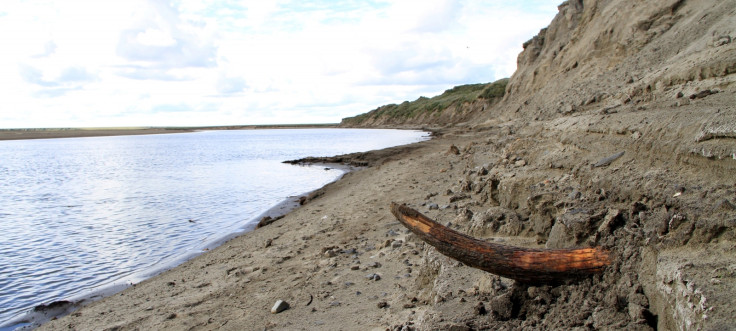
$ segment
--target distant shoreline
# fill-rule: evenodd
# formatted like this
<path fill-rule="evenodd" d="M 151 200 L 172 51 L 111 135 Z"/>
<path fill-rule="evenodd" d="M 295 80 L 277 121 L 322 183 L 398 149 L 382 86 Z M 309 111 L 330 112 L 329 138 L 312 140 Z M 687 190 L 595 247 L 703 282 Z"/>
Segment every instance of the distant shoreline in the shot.
<path fill-rule="evenodd" d="M 284 129 L 307 128 L 333 128 L 338 126 L 338 124 L 282 124 L 280 125 L 251 125 L 229 126 L 184 127 L 149 127 L 127 128 L 38 128 L 16 129 L 0 129 L 0 141 L 7 140 L 44 139 L 65 138 L 93 137 L 110 136 L 135 135 L 183 133 L 207 130 L 243 130 L 266 129 Z"/>

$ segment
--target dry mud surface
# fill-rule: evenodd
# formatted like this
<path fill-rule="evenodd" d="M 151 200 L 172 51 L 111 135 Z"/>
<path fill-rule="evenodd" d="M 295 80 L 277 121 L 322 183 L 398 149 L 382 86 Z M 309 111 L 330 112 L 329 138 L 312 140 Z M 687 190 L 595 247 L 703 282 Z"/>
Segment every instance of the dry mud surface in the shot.
<path fill-rule="evenodd" d="M 431 141 L 377 152 L 341 157 L 340 162 L 369 165 L 314 193 L 303 206 L 271 224 L 237 238 L 170 271 L 41 326 L 45 330 L 133 330 L 138 329 L 225 330 L 341 330 L 610 329 L 730 329 L 735 310 L 736 274 L 736 159 L 707 157 L 668 137 L 687 134 L 694 145 L 699 131 L 666 131 L 671 122 L 657 120 L 659 116 L 687 118 L 693 111 L 712 112 L 729 120 L 736 118 L 735 110 L 707 106 L 732 101 L 735 94 L 723 93 L 707 105 L 694 102 L 687 108 L 653 108 L 645 113 L 626 109 L 614 114 L 580 114 L 548 121 L 502 122 L 475 130 L 448 129 Z M 526 247 L 558 248 L 599 246 L 610 250 L 613 262 L 602 274 L 563 285 L 525 285 L 465 266 L 434 251 L 396 221 L 388 208 L 392 201 L 406 204 L 456 230 L 486 240 Z M 277 300 L 287 301 L 289 309 L 274 315 L 270 310 Z"/>

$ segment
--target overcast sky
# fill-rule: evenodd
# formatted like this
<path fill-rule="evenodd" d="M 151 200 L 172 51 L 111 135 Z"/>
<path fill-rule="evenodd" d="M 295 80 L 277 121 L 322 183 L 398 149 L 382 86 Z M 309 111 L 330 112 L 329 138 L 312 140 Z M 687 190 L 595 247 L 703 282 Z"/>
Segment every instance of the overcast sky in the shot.
<path fill-rule="evenodd" d="M 490 82 L 513 74 L 521 45 L 550 23 L 561 0 L 367 1 L 350 0 L 220 1 L 195 0 L 173 1 L 143 0 L 109 1 L 90 0 L 30 1 L 4 0 L 0 12 L 0 128 L 59 127 L 184 126 L 295 123 L 335 123 L 342 118 L 367 112 L 381 105 L 434 96 L 455 85 Z"/>

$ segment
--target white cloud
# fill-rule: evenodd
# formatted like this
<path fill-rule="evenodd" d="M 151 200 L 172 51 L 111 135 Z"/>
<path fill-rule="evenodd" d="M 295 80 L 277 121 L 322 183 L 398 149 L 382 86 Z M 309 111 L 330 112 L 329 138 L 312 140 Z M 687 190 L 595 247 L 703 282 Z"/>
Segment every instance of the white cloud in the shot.
<path fill-rule="evenodd" d="M 7 0 L 0 15 L 0 87 L 7 96 L 0 100 L 0 127 L 200 125 L 331 122 L 373 109 L 379 105 L 438 94 L 454 85 L 487 82 L 511 75 L 522 44 L 552 20 L 558 1 L 530 0 L 517 2 L 472 0 L 380 1 L 296 1 L 224 1 L 186 0 L 175 2 L 160 0 L 100 1 L 88 0 L 51 2 Z"/>
<path fill-rule="evenodd" d="M 139 33 L 135 37 L 137 43 L 144 46 L 161 46 L 159 47 L 173 46 L 177 44 L 177 41 L 164 31 L 157 29 L 149 29 Z"/>

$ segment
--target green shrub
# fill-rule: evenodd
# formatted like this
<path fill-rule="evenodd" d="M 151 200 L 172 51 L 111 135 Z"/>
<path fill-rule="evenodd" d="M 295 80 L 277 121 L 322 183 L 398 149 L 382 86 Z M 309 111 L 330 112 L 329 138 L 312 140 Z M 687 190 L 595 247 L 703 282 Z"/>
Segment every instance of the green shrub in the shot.
<path fill-rule="evenodd" d="M 421 96 L 414 101 L 405 101 L 400 104 L 390 104 L 379 107 L 367 113 L 343 119 L 343 124 L 358 124 L 368 119 L 373 118 L 386 117 L 390 119 L 401 120 L 413 118 L 425 113 L 433 114 L 444 110 L 454 105 L 468 102 L 472 102 L 479 99 L 491 99 L 503 97 L 508 80 L 508 78 L 504 78 L 492 83 L 482 84 L 472 84 L 456 86 L 450 89 L 446 90 L 440 95 L 429 98 Z"/>

